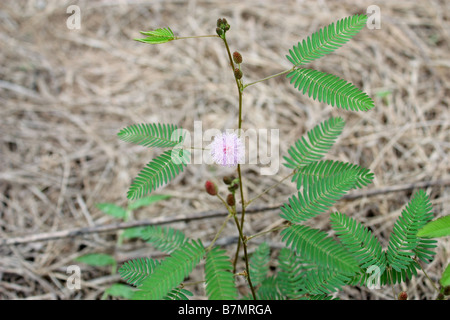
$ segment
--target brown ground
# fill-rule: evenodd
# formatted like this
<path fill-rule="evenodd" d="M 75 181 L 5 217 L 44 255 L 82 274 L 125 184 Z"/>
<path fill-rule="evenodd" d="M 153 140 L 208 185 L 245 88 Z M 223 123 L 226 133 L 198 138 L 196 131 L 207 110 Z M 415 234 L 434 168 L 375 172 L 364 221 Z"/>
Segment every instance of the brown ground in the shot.
<path fill-rule="evenodd" d="M 174 123 L 192 131 L 194 121 L 202 120 L 203 128 L 235 128 L 237 115 L 236 89 L 221 42 L 216 39 L 192 39 L 151 46 L 133 41 L 139 31 L 169 26 L 179 36 L 214 34 L 216 18 L 226 17 L 231 25 L 228 38 L 232 50 L 239 50 L 244 58 L 244 81 L 250 82 L 289 68 L 290 64 L 284 57 L 292 46 L 318 28 L 351 14 L 364 13 L 372 1 L 78 1 L 36 0 L 32 1 L 1 1 L 0 8 L 0 94 L 0 238 L 10 238 L 115 222 L 96 208 L 95 203 L 108 202 L 126 206 L 126 191 L 139 170 L 161 150 L 150 150 L 119 141 L 116 135 L 119 130 L 133 123 L 150 122 Z M 332 115 L 343 116 L 348 124 L 328 158 L 356 163 L 371 169 L 377 177 L 367 190 L 424 181 L 449 180 L 450 117 L 448 112 L 450 91 L 449 24 L 450 3 L 446 1 L 385 1 L 376 1 L 381 10 L 381 29 L 365 29 L 353 40 L 335 53 L 314 62 L 311 67 L 341 76 L 357 85 L 373 97 L 377 107 L 366 113 L 347 112 L 316 102 L 300 93 L 281 77 L 247 88 L 244 98 L 244 128 L 280 128 L 280 154 L 284 154 L 289 146 L 307 130 Z M 82 267 L 82 290 L 66 289 L 67 268 L 77 256 L 92 252 L 110 252 L 121 262 L 152 253 L 152 248 L 136 241 L 127 242 L 120 248 L 115 248 L 117 232 L 112 232 L 0 247 L 0 299 L 100 299 L 104 290 L 120 279 L 106 268 Z M 219 179 L 229 171 L 203 165 L 193 165 L 166 187 L 155 193 L 173 194 L 173 199 L 136 212 L 135 219 L 186 214 L 221 208 L 220 204 L 202 191 L 205 179 Z M 412 190 L 340 202 L 337 208 L 368 225 L 386 246 L 395 219 L 412 194 Z M 277 175 L 261 176 L 257 165 L 244 166 L 245 193 L 251 198 L 283 177 L 287 171 L 282 167 Z M 172 224 L 191 237 L 210 242 L 223 220 L 218 218 Z M 394 291 L 407 290 L 411 299 L 433 299 L 437 294 L 421 271 L 418 276 Z M 431 198 L 435 217 L 449 213 L 450 196 L 448 184 L 424 188 Z M 374 289 L 347 287 L 338 295 L 342 299 L 392 299 L 392 288 Z M 249 215 L 246 232 L 253 235 L 279 221 L 278 210 Z M 436 258 L 425 270 L 435 284 L 450 256 L 448 239 L 441 239 Z M 257 206 L 283 203 L 296 190 L 293 184 L 286 182 L 259 199 Z M 67 7 L 76 3 L 81 9 L 81 31 L 66 28 Z M 265 239 L 277 249 L 280 237 L 255 238 L 255 244 Z M 317 226 L 328 228 L 328 214 L 317 220 Z M 226 236 L 236 236 L 235 229 L 231 223 L 224 231 Z M 196 298 L 204 298 L 204 291 L 194 287 Z"/>

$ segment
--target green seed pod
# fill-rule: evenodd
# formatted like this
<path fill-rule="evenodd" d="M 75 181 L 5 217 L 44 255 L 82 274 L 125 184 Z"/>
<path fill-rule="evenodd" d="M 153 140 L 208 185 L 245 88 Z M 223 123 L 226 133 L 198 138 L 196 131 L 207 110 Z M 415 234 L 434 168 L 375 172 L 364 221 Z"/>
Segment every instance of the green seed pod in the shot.
<path fill-rule="evenodd" d="M 216 29 L 216 33 L 220 36 L 224 35 L 223 34 L 223 30 L 221 28 L 217 27 Z"/>

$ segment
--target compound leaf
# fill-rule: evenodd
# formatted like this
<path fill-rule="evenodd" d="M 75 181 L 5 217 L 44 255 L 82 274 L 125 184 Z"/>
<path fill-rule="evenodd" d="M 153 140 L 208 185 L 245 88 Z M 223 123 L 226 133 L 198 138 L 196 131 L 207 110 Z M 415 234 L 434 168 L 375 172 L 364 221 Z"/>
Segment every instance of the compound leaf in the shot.
<path fill-rule="evenodd" d="M 175 39 L 175 37 L 171 29 L 167 27 L 168 28 L 159 28 L 155 30 L 151 31 L 140 31 L 140 33 L 148 37 L 144 38 L 136 39 L 134 40 L 145 43 L 154 44 L 166 43 Z"/>

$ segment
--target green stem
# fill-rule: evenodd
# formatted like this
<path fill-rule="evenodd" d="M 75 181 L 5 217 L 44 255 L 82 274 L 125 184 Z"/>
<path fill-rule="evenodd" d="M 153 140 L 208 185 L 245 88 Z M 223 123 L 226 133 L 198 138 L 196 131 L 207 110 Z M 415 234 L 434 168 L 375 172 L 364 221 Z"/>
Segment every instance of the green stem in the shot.
<path fill-rule="evenodd" d="M 192 36 L 180 37 L 176 37 L 172 40 L 181 40 L 194 38 L 198 38 L 215 37 L 220 37 L 217 35 L 201 35 L 199 36 Z"/>
<path fill-rule="evenodd" d="M 235 222 L 239 232 L 239 236 L 241 241 L 243 245 L 245 264 L 246 268 L 247 280 L 249 284 L 252 294 L 254 300 L 256 300 L 256 295 L 251 279 L 249 271 L 248 255 L 246 242 L 247 242 L 242 230 L 242 225 L 240 225 L 236 215 L 234 215 Z"/>
<path fill-rule="evenodd" d="M 215 236 L 211 243 L 206 250 L 206 252 L 209 252 L 212 248 L 214 244 L 215 243 L 225 227 L 230 218 L 234 215 L 235 215 L 235 211 L 234 208 L 230 208 L 224 199 L 218 194 L 216 196 L 218 197 L 227 209 L 229 213 L 229 214 L 223 223 L 221 227 Z"/>
<path fill-rule="evenodd" d="M 398 298 L 395 293 L 394 288 L 394 284 L 393 282 L 391 270 L 393 269 L 389 268 L 388 269 L 388 274 L 390 278 L 391 282 L 392 293 L 395 300 L 398 299 Z"/>
<path fill-rule="evenodd" d="M 290 224 L 292 223 L 288 223 L 281 226 L 275 227 L 268 230 L 257 233 L 251 236 L 247 237 L 247 241 L 248 241 L 256 237 L 261 236 L 267 233 L 270 233 L 275 231 L 284 229 L 292 225 Z"/>
<path fill-rule="evenodd" d="M 217 240 L 220 235 L 224 229 L 226 225 L 229 220 L 233 215 L 234 214 L 230 212 L 229 214 L 223 223 L 221 227 L 217 233 L 216 234 L 214 238 L 211 243 L 206 250 L 206 252 L 209 252 L 212 248 L 214 244 Z"/>
<path fill-rule="evenodd" d="M 278 73 L 264 78 L 250 83 L 244 85 L 242 89 L 243 90 L 247 87 L 255 84 L 261 82 L 265 81 L 278 76 L 285 74 L 294 70 L 295 68 L 295 66 L 289 69 Z"/>
<path fill-rule="evenodd" d="M 219 198 L 226 208 L 229 213 L 232 214 L 234 213 L 234 209 L 233 211 L 232 208 L 230 208 L 225 200 L 218 194 L 216 196 Z"/>
<path fill-rule="evenodd" d="M 438 288 L 436 287 L 434 283 L 430 278 L 426 272 L 422 267 L 419 262 L 418 262 L 416 257 L 412 259 L 419 265 L 419 266 L 422 271 L 426 277 L 431 283 L 434 288 L 438 293 L 440 292 Z"/>
<path fill-rule="evenodd" d="M 237 168 L 239 180 L 239 184 L 241 199 L 242 210 L 241 215 L 241 220 L 240 225 L 236 216 L 234 214 L 235 221 L 240 234 L 235 259 L 233 263 L 233 272 L 235 273 L 236 269 L 236 265 L 239 249 L 242 242 L 242 244 L 244 251 L 244 257 L 246 266 L 247 278 L 253 297 L 256 301 L 256 296 L 255 291 L 250 278 L 248 259 L 247 246 L 244 240 L 243 229 L 245 218 L 245 200 L 243 190 L 242 176 L 241 171 L 241 167 L 238 163 Z M 235 75 L 235 79 L 239 97 L 239 108 L 238 131 L 238 135 L 241 136 L 242 124 L 242 93 L 243 87 L 239 80 Z M 225 45 L 232 70 L 234 75 L 235 66 L 225 35 L 222 39 L 223 39 Z"/>
<path fill-rule="evenodd" d="M 241 206 L 242 204 L 241 211 L 241 226 L 243 226 L 245 217 L 245 202 L 243 192 L 242 176 L 241 173 L 240 166 L 238 163 L 238 168 L 237 168 L 239 180 L 239 186 L 241 198 Z M 241 243 L 241 239 L 239 238 L 236 250 L 235 258 L 233 262 L 233 271 L 236 272 L 236 266 L 240 249 Z"/>
<path fill-rule="evenodd" d="M 281 180 L 271 186 L 258 195 L 251 199 L 246 203 L 246 207 L 248 207 L 253 201 L 257 199 L 271 190 L 275 188 L 282 183 L 287 179 L 291 177 L 295 174 L 295 171 L 292 172 L 292 173 L 286 176 Z"/>

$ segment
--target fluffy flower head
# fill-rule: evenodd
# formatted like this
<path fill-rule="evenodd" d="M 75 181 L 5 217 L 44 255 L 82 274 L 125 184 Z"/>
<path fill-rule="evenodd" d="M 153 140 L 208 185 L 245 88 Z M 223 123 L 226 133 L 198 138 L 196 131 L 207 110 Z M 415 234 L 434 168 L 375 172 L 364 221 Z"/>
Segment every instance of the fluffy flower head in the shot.
<path fill-rule="evenodd" d="M 240 138 L 234 133 L 226 133 L 228 132 L 216 135 L 213 141 L 210 145 L 211 155 L 214 162 L 220 165 L 230 167 L 235 166 L 239 163 L 242 163 L 245 157 L 245 147 Z"/>

